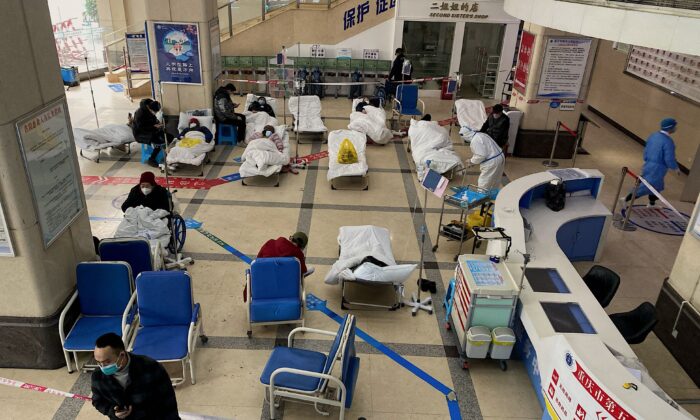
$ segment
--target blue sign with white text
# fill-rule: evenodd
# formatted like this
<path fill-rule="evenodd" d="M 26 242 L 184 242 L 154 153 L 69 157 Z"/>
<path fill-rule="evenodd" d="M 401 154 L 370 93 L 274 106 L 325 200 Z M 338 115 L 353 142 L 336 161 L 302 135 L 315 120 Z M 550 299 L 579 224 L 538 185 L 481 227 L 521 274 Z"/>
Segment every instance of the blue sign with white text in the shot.
<path fill-rule="evenodd" d="M 202 82 L 198 24 L 154 22 L 159 78 L 162 83 L 193 84 L 201 84 Z"/>

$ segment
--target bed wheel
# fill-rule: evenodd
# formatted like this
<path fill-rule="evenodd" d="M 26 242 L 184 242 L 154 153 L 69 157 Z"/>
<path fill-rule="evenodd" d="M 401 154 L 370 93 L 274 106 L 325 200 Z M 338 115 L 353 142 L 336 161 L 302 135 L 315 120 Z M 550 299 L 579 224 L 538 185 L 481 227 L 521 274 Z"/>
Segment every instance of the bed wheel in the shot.
<path fill-rule="evenodd" d="M 369 186 L 367 186 L 362 190 L 364 191 L 368 191 L 369 190 Z"/>
<path fill-rule="evenodd" d="M 430 314 L 428 315 L 433 315 L 433 311 L 431 310 L 427 312 Z"/>
<path fill-rule="evenodd" d="M 458 260 L 458 256 L 456 254 L 453 258 L 453 261 L 457 262 L 456 261 Z"/>
<path fill-rule="evenodd" d="M 331 188 L 332 190 L 336 190 L 336 189 L 331 183 Z"/>
<path fill-rule="evenodd" d="M 208 336 L 204 335 L 201 335 L 200 338 L 200 340 L 202 344 L 206 344 L 209 340 Z"/>
<path fill-rule="evenodd" d="M 417 311 L 416 313 L 415 311 L 411 313 L 413 317 L 415 317 L 417 313 Z"/>
<path fill-rule="evenodd" d="M 438 245 L 435 245 L 434 247 L 433 245 L 432 252 L 436 252 L 438 248 Z"/>
<path fill-rule="evenodd" d="M 469 367 L 469 362 L 467 361 L 463 361 L 462 365 L 462 369 L 464 370 L 468 370 L 470 366 Z"/>
<path fill-rule="evenodd" d="M 247 332 L 247 336 L 249 339 L 252 338 L 252 330 L 248 330 Z"/>
<path fill-rule="evenodd" d="M 451 324 L 448 322 L 446 322 L 445 325 L 446 330 L 449 330 L 447 331 L 451 330 Z"/>
<path fill-rule="evenodd" d="M 273 187 L 279 187 L 280 186 L 279 182 Z"/>
<path fill-rule="evenodd" d="M 506 371 L 507 369 L 507 362 L 505 360 L 501 360 L 499 363 L 500 368 L 502 371 Z"/>

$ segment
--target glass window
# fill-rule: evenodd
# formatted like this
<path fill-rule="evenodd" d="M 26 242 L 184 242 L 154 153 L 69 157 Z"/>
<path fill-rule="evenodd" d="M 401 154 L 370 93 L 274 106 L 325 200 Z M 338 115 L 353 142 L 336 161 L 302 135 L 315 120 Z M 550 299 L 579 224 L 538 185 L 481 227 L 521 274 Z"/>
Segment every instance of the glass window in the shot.
<path fill-rule="evenodd" d="M 106 67 L 105 55 L 103 44 L 103 33 L 110 32 L 112 28 L 105 28 L 101 27 L 97 9 L 96 0 L 49 0 L 48 4 L 50 9 L 51 19 L 60 66 L 77 66 L 80 72 L 86 72 L 85 61 L 86 56 L 90 70 Z"/>
<path fill-rule="evenodd" d="M 455 27 L 455 22 L 418 22 L 406 21 L 403 27 L 403 47 L 406 57 L 411 61 L 414 78 L 448 76 L 449 74 Z"/>

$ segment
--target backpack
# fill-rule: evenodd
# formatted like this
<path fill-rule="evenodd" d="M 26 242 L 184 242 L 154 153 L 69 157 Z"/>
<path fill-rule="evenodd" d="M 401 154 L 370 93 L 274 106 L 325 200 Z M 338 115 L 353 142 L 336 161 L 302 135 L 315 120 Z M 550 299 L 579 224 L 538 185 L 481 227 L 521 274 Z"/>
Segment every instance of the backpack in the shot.
<path fill-rule="evenodd" d="M 409 60 L 408 59 L 404 59 L 402 69 L 402 75 L 406 76 L 410 76 L 412 72 L 412 66 Z"/>
<path fill-rule="evenodd" d="M 547 207 L 556 212 L 560 211 L 565 207 L 565 203 L 566 193 L 564 182 L 560 179 L 549 181 L 551 182 L 546 185 L 544 198 L 546 203 Z"/>

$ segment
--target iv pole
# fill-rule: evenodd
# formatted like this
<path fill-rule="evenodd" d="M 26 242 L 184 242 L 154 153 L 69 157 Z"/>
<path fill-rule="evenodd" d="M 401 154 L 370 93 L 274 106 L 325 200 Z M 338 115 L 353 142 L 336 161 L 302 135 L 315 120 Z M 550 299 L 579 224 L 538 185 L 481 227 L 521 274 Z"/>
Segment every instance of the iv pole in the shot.
<path fill-rule="evenodd" d="M 93 108 L 94 110 L 97 127 L 98 128 L 100 127 L 98 117 L 95 101 L 94 93 L 91 81 L 90 73 L 88 65 L 88 59 L 87 54 L 84 58 L 86 67 L 88 80 L 90 88 L 90 91 L 92 99 Z"/>

